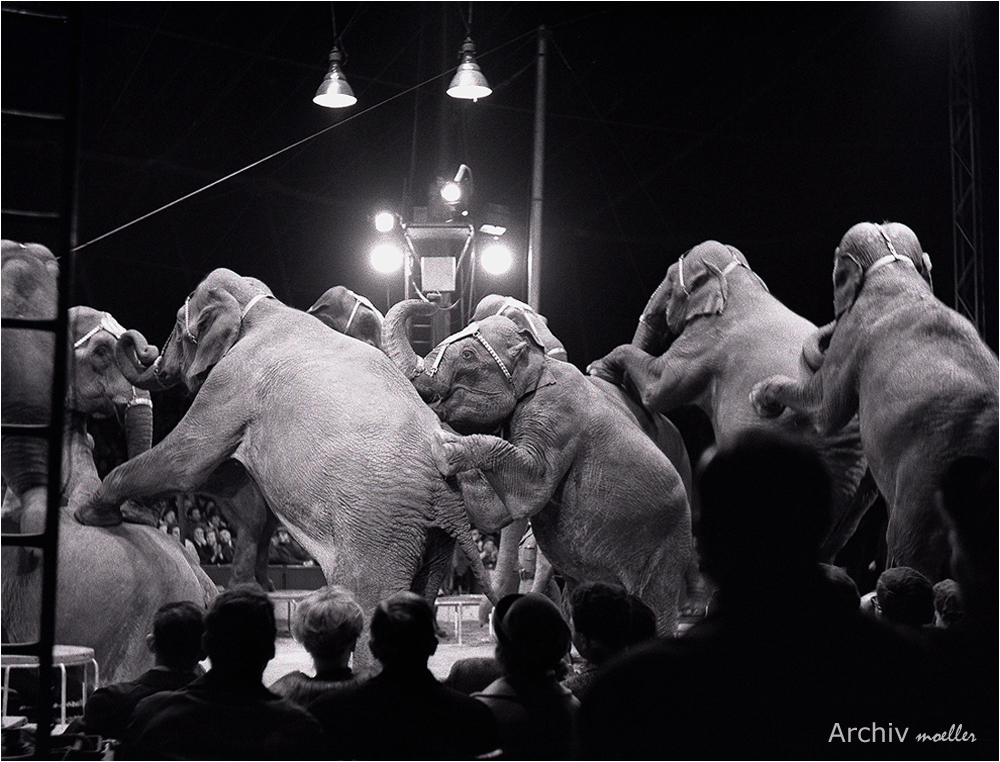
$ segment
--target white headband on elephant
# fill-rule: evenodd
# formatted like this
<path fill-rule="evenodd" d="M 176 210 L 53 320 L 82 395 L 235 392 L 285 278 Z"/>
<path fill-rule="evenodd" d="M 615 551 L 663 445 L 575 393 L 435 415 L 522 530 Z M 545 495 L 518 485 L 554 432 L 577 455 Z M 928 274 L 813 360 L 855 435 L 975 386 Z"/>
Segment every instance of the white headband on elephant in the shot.
<path fill-rule="evenodd" d="M 441 348 L 430 369 L 425 372 L 432 377 L 437 373 L 446 350 L 450 345 L 467 338 L 473 338 L 480 342 L 497 363 L 509 383 L 513 385 L 513 377 L 502 361 L 501 357 L 480 332 L 478 326 L 478 322 L 472 322 L 463 329 L 443 340 Z M 422 365 L 418 369 L 418 373 L 425 370 Z"/>
<path fill-rule="evenodd" d="M 383 315 L 374 305 L 370 300 L 363 296 L 357 294 L 348 288 L 347 290 L 355 300 L 355 302 L 350 314 L 344 330 L 345 334 L 349 330 L 358 311 L 360 306 L 364 305 L 371 310 L 378 316 L 380 320 L 384 319 Z"/>
<path fill-rule="evenodd" d="M 722 276 L 726 276 L 737 267 L 744 267 L 749 271 L 765 290 L 769 292 L 767 285 L 760 276 L 756 273 L 746 264 L 738 258 L 730 246 L 725 247 L 732 257 L 732 261 L 725 266 L 721 271 L 717 271 Z M 690 293 L 684 281 L 683 267 L 686 254 L 683 254 L 678 260 L 678 276 L 679 284 L 685 295 L 690 296 Z M 639 322 L 643 322 L 641 316 Z M 708 266 L 707 261 L 704 265 Z"/>
<path fill-rule="evenodd" d="M 116 340 L 122 336 L 125 332 L 124 327 L 119 324 L 110 313 L 104 312 L 99 323 L 73 344 L 74 349 L 81 347 L 91 338 L 99 332 L 103 330 L 111 334 Z"/>

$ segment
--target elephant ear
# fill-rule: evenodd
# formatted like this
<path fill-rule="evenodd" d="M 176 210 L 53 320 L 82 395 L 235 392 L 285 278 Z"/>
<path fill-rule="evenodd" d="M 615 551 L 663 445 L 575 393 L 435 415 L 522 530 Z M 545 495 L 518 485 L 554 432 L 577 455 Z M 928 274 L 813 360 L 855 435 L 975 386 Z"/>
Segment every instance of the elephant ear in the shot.
<path fill-rule="evenodd" d="M 546 373 L 545 352 L 543 344 L 538 340 L 530 329 L 523 329 L 519 328 L 517 332 L 517 338 L 508 351 L 513 367 L 511 373 L 515 399 L 519 400 L 539 387 L 554 382 L 550 375 Z"/>
<path fill-rule="evenodd" d="M 842 252 L 841 246 L 835 250 L 835 259 L 833 273 L 834 304 L 835 316 L 838 319 L 850 309 L 856 299 L 861 287 L 863 278 L 863 271 L 861 265 L 854 257 Z"/>
<path fill-rule="evenodd" d="M 197 342 L 194 357 L 187 370 L 186 375 L 190 381 L 214 367 L 238 340 L 241 323 L 241 308 L 238 302 L 228 291 L 217 288 L 208 288 L 202 293 L 197 294 L 200 307 L 192 333 Z"/>
<path fill-rule="evenodd" d="M 688 262 L 681 260 L 670 269 L 677 268 L 675 274 L 677 279 L 675 296 L 667 310 L 667 324 L 672 333 L 680 334 L 686 324 L 697 317 L 720 314 L 723 312 L 728 295 L 727 280 L 720 269 L 711 263 L 703 261 Z"/>

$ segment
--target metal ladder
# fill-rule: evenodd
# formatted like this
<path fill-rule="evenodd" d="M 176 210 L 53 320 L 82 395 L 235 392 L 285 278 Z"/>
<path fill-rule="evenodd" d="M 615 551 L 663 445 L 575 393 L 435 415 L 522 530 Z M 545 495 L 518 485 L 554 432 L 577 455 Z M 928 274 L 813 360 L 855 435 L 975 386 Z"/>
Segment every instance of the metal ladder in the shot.
<path fill-rule="evenodd" d="M 12 77 L 5 76 L 2 102 L 4 169 L 7 176 L 2 213 L 4 236 L 20 241 L 43 243 L 59 260 L 57 309 L 55 319 L 2 318 L 3 334 L 13 331 L 51 332 L 54 336 L 55 356 L 53 366 L 51 415 L 48 423 L 30 424 L 3 421 L 2 436 L 43 437 L 48 443 L 47 506 L 44 530 L 36 533 L 2 533 L 2 546 L 38 548 L 42 554 L 42 586 L 39 640 L 35 642 L 2 644 L 5 653 L 36 656 L 39 661 L 39 686 L 35 757 L 48 758 L 51 750 L 57 563 L 63 425 L 68 371 L 68 311 L 72 286 L 77 160 L 77 112 L 80 35 L 79 11 L 70 4 L 6 4 L 2 6 L 4 58 L 14 71 Z M 66 12 L 59 14 L 47 12 L 47 8 Z"/>

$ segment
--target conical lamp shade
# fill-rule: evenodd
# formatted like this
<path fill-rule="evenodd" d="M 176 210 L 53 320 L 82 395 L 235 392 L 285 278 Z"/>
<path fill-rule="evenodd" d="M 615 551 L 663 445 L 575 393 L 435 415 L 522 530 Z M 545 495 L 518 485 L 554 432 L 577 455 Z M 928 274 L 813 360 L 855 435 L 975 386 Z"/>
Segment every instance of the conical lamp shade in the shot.
<path fill-rule="evenodd" d="M 493 92 L 474 57 L 475 46 L 468 37 L 461 48 L 461 62 L 446 92 L 452 98 L 475 100 L 489 96 Z"/>
<path fill-rule="evenodd" d="M 328 108 L 344 108 L 355 104 L 357 100 L 340 67 L 340 51 L 335 49 L 330 56 L 331 65 L 313 99 L 315 104 Z"/>

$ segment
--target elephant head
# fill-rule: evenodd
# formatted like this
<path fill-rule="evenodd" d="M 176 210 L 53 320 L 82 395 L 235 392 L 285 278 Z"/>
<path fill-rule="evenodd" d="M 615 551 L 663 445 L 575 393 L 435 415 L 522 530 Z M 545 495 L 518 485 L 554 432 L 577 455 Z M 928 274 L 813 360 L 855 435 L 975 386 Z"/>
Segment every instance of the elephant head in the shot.
<path fill-rule="evenodd" d="M 838 319 L 853 306 L 869 274 L 892 262 L 900 261 L 912 265 L 925 281 L 932 287 L 930 257 L 922 248 L 914 232 L 907 226 L 901 223 L 887 222 L 880 224 L 867 222 L 854 225 L 845 234 L 835 252 L 833 276 L 835 314 Z"/>
<path fill-rule="evenodd" d="M 752 272 L 743 254 L 734 247 L 710 240 L 699 244 L 683 254 L 668 270 L 665 278 L 652 295 L 642 313 L 631 344 L 654 356 L 659 356 L 664 352 L 672 339 L 679 335 L 690 321 L 702 316 L 720 314 L 724 311 L 729 293 L 728 275 L 735 267 L 743 267 Z M 766 291 L 766 285 L 757 277 L 762 288 Z"/>
<path fill-rule="evenodd" d="M 220 268 L 211 272 L 187 298 L 178 311 L 174 327 L 161 353 L 137 331 L 126 331 L 117 342 L 116 357 L 119 367 L 132 384 L 143 389 L 167 389 L 182 382 L 190 394 L 196 393 L 212 368 L 221 360 L 239 339 L 243 321 L 247 314 L 261 299 L 274 297 L 269 288 L 257 279 L 240 276 L 228 269 Z"/>
<path fill-rule="evenodd" d="M 378 349 L 382 348 L 382 333 L 384 317 L 371 301 L 343 286 L 338 285 L 326 290 L 307 311 L 319 319 L 334 330 L 365 342 Z"/>
<path fill-rule="evenodd" d="M 547 319 L 539 314 L 528 305 L 512 297 L 495 294 L 491 294 L 481 298 L 471 319 L 478 321 L 490 315 L 502 315 L 509 318 L 522 329 L 531 331 L 537 343 L 543 347 L 547 356 L 564 361 L 568 361 L 568 356 L 564 346 L 549 329 Z"/>
<path fill-rule="evenodd" d="M 405 320 L 416 311 L 427 309 L 419 299 L 397 303 L 387 314 L 384 341 L 387 353 L 413 382 L 441 419 L 461 433 L 494 431 L 512 414 L 518 402 L 542 382 L 545 358 L 543 347 L 530 330 L 522 329 L 507 317 L 494 315 L 475 322 L 444 340 L 424 358 L 417 356 L 410 345 L 405 332 Z"/>

